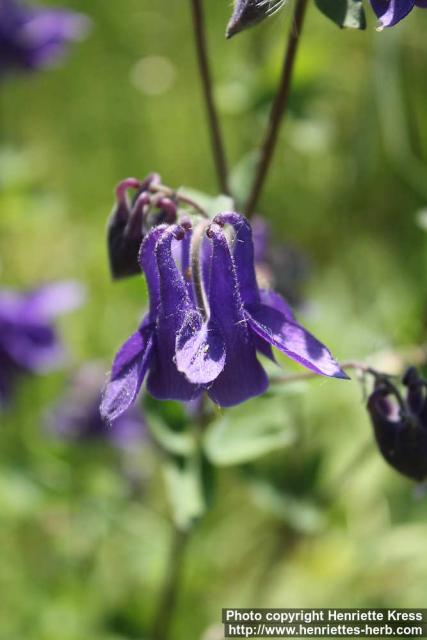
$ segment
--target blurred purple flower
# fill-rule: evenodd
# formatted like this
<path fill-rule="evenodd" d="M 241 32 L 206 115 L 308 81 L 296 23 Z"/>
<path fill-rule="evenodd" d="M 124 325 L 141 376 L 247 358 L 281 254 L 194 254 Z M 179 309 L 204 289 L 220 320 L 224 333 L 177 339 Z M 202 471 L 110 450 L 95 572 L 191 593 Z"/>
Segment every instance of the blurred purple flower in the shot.
<path fill-rule="evenodd" d="M 129 448 L 144 438 L 146 434 L 146 430 L 142 414 L 135 406 L 121 414 L 113 425 L 107 425 L 101 417 L 99 408 L 101 400 L 101 392 L 104 382 L 103 368 L 93 362 L 84 366 L 74 378 L 66 394 L 48 416 L 48 422 L 49 430 L 66 439 L 77 442 L 100 441 L 107 441 L 114 446 L 120 448 Z"/>
<path fill-rule="evenodd" d="M 120 349 L 113 364 L 111 376 L 104 393 L 100 412 L 106 420 L 113 421 L 133 403 L 146 375 L 148 390 L 155 399 L 190 401 L 206 391 L 212 400 L 220 406 L 232 406 L 264 392 L 268 385 L 268 379 L 256 356 L 257 351 L 273 359 L 271 345 L 316 373 L 332 377 L 347 378 L 327 349 L 298 323 L 287 303 L 276 292 L 258 289 L 255 276 L 252 231 L 249 222 L 236 212 L 217 215 L 210 225 L 201 225 L 192 233 L 188 224 L 155 227 L 146 237 L 141 246 L 140 262 L 147 279 L 150 299 L 150 308 L 140 327 Z M 176 241 L 182 246 L 180 263 L 174 260 Z M 224 229 L 225 224 L 231 228 L 232 240 L 228 239 Z"/>
<path fill-rule="evenodd" d="M 381 27 L 389 27 L 393 26 L 407 16 L 414 7 L 418 7 L 427 8 L 427 0 L 371 0 L 372 7 L 380 21 Z"/>
<path fill-rule="evenodd" d="M 16 0 L 0 0 L 0 76 L 14 70 L 34 70 L 51 66 L 64 56 L 69 42 L 81 39 L 87 31 L 89 24 L 89 19 L 80 14 L 60 9 L 50 9 L 25 5 Z"/>
<path fill-rule="evenodd" d="M 386 379 L 378 378 L 374 390 L 368 400 L 368 409 L 371 419 L 378 447 L 383 456 L 388 463 L 401 473 L 417 481 L 423 481 L 427 476 L 427 381 L 421 378 L 415 368 L 409 368 L 401 381 L 406 388 L 406 397 L 402 397 L 398 389 Z"/>
<path fill-rule="evenodd" d="M 302 295 L 301 288 L 309 270 L 309 263 L 306 257 L 295 247 L 289 244 L 273 242 L 271 236 L 271 229 L 268 223 L 261 217 L 255 217 L 251 220 L 254 248 L 254 257 L 257 280 L 260 288 L 273 289 L 279 293 L 292 305 L 300 305 L 302 301 Z"/>
<path fill-rule="evenodd" d="M 12 397 L 15 384 L 24 372 L 42 373 L 58 366 L 63 358 L 63 351 L 52 322 L 56 316 L 71 311 L 80 305 L 83 299 L 83 289 L 75 282 L 60 282 L 41 287 L 33 291 L 22 293 L 6 289 L 0 289 L 0 404 L 7 404 Z"/>

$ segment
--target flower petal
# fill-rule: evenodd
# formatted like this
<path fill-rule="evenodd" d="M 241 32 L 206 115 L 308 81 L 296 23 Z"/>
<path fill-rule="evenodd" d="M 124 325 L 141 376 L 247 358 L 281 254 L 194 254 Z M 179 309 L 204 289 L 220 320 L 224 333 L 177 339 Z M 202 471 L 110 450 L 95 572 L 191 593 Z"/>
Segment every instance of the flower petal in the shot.
<path fill-rule="evenodd" d="M 155 353 L 147 383 L 148 390 L 156 399 L 190 400 L 201 391 L 196 385 L 190 383 L 183 374 L 178 371 L 175 361 L 175 340 L 189 313 L 195 310 L 194 305 L 190 299 L 185 281 L 178 269 L 172 254 L 171 244 L 174 238 L 182 238 L 184 231 L 182 227 L 174 225 L 164 230 L 156 244 L 155 250 L 159 279 L 159 304 L 155 335 Z"/>
<path fill-rule="evenodd" d="M 395 25 L 407 15 L 411 11 L 414 6 L 414 0 L 371 0 L 371 4 L 383 27 L 390 27 Z"/>
<path fill-rule="evenodd" d="M 147 284 L 150 302 L 150 309 L 149 313 L 150 321 L 154 322 L 157 316 L 160 300 L 160 287 L 157 263 L 154 252 L 156 244 L 167 228 L 167 225 L 159 225 L 151 230 L 142 242 L 139 254 L 139 264 L 146 277 Z"/>
<path fill-rule="evenodd" d="M 295 317 L 293 312 L 291 308 L 281 295 L 272 290 L 260 289 L 260 297 L 261 303 L 265 305 L 275 309 L 284 315 L 287 320 L 295 322 Z"/>
<path fill-rule="evenodd" d="M 104 388 L 100 411 L 102 418 L 110 424 L 126 411 L 133 403 L 138 393 L 148 368 L 153 349 L 153 330 L 151 325 L 143 323 L 140 329 L 131 336 L 124 344 L 117 354 L 114 362 L 110 379 Z"/>
<path fill-rule="evenodd" d="M 216 224 L 211 224 L 209 233 L 213 246 L 212 264 L 210 288 L 208 296 L 212 320 L 221 332 L 226 346 L 226 356 L 225 365 L 223 370 L 208 389 L 208 393 L 212 400 L 221 406 L 232 406 L 240 403 L 252 397 L 262 394 L 268 386 L 268 380 L 265 372 L 256 357 L 255 347 L 246 322 L 242 301 L 240 296 L 235 265 L 225 236 L 220 226 Z"/>
<path fill-rule="evenodd" d="M 254 247 L 252 237 L 252 229 L 247 219 L 238 213 L 230 212 L 220 214 L 215 217 L 214 221 L 221 226 L 228 224 L 234 227 L 235 235 L 232 253 L 239 285 L 241 298 L 244 304 L 250 304 L 259 302 L 259 295 L 254 264 Z"/>
<path fill-rule="evenodd" d="M 23 299 L 22 315 L 29 320 L 35 318 L 39 321 L 49 320 L 61 314 L 67 313 L 77 308 L 84 302 L 85 294 L 84 287 L 78 283 L 73 281 L 64 281 L 45 285 L 34 291 L 27 294 Z"/>
<path fill-rule="evenodd" d="M 254 305 L 247 308 L 247 316 L 249 324 L 252 330 L 286 355 L 314 372 L 331 377 L 344 378 L 349 378 L 341 369 L 327 348 L 299 324 L 290 321 L 276 309 L 263 305 Z"/>
<path fill-rule="evenodd" d="M 178 370 L 183 373 L 189 381 L 198 384 L 206 384 L 213 381 L 223 370 L 225 362 L 225 344 L 221 334 L 213 321 L 208 323 L 203 321 L 201 314 L 197 312 L 190 312 L 187 317 L 176 339 L 176 362 Z"/>

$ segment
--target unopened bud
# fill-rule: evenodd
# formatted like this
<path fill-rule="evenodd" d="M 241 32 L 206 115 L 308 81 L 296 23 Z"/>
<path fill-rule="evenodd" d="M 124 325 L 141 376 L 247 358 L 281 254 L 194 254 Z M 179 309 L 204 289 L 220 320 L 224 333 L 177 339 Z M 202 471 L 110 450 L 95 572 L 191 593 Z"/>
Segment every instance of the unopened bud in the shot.
<path fill-rule="evenodd" d="M 229 38 L 245 29 L 254 25 L 271 16 L 282 8 L 287 0 L 236 0 L 232 16 L 228 24 L 225 37 Z"/>

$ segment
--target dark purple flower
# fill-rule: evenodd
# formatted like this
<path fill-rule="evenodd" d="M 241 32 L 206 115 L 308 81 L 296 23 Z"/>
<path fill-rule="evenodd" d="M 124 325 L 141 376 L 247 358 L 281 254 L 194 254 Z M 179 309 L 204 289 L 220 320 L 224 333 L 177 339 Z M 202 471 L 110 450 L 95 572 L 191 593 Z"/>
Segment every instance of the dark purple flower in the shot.
<path fill-rule="evenodd" d="M 407 388 L 406 397 L 402 398 L 397 388 L 386 379 L 379 378 L 372 393 L 369 398 L 367 407 L 371 418 L 378 447 L 386 461 L 401 473 L 417 481 L 421 481 L 427 477 L 427 382 L 419 376 L 415 368 L 410 368 L 402 379 L 403 385 Z"/>
<path fill-rule="evenodd" d="M 101 417 L 99 408 L 101 400 L 101 392 L 104 382 L 103 368 L 93 363 L 85 366 L 80 370 L 72 382 L 65 396 L 52 411 L 48 416 L 48 422 L 49 430 L 68 440 L 77 442 L 100 441 L 107 441 L 114 446 L 121 448 L 129 448 L 145 438 L 146 430 L 142 414 L 136 407 L 132 407 L 119 416 L 113 425 L 107 425 Z"/>
<path fill-rule="evenodd" d="M 80 14 L 59 9 L 50 9 L 25 5 L 16 0 L 0 0 L 0 77 L 6 73 L 15 70 L 33 70 L 54 65 L 65 54 L 68 43 L 81 38 L 86 33 L 89 22 L 87 18 Z"/>
<path fill-rule="evenodd" d="M 371 0 L 372 6 L 378 18 L 379 18 L 381 27 L 389 27 L 393 26 L 406 17 L 415 6 L 427 8 L 427 0 Z"/>
<path fill-rule="evenodd" d="M 81 287 L 74 282 L 62 282 L 48 285 L 24 294 L 5 289 L 0 289 L 0 404 L 6 404 L 11 398 L 16 381 L 24 372 L 39 373 L 47 371 L 59 365 L 63 357 L 63 351 L 53 325 L 53 320 L 56 316 L 74 309 L 82 302 L 83 294 Z"/>
<path fill-rule="evenodd" d="M 259 289 L 256 280 L 251 226 L 245 218 L 235 212 L 217 215 L 211 224 L 198 226 L 193 233 L 188 225 L 157 226 L 147 235 L 141 247 L 140 262 L 147 279 L 150 299 L 150 309 L 139 329 L 120 349 L 113 364 L 110 380 L 105 390 L 100 413 L 111 422 L 132 404 L 146 375 L 148 391 L 157 399 L 192 400 L 205 391 L 215 403 L 223 407 L 231 406 L 263 393 L 268 385 L 268 379 L 257 357 L 257 351 L 273 359 L 271 345 L 314 372 L 331 377 L 346 378 L 327 348 L 297 323 L 287 303 L 276 292 Z M 177 243 L 181 243 L 180 260 L 175 260 Z"/>

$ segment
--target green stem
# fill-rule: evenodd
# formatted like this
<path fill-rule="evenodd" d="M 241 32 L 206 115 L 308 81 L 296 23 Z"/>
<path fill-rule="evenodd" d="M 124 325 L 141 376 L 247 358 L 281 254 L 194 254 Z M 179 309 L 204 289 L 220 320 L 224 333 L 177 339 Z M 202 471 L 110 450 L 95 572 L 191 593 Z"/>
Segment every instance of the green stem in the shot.
<path fill-rule="evenodd" d="M 212 79 L 207 48 L 207 42 L 202 0 L 191 0 L 193 22 L 193 26 L 197 56 L 208 120 L 210 133 L 213 156 L 216 170 L 219 187 L 224 194 L 230 194 L 227 164 L 224 145 L 220 127 L 217 109 L 214 98 Z"/>
<path fill-rule="evenodd" d="M 295 63 L 306 11 L 308 0 L 296 0 L 295 8 L 284 58 L 281 77 L 277 93 L 272 108 L 264 140 L 262 144 L 259 159 L 255 176 L 247 203 L 245 207 L 245 213 L 249 217 L 253 214 L 264 185 L 273 157 L 284 114 L 287 108 Z"/>
<path fill-rule="evenodd" d="M 157 610 L 154 620 L 152 635 L 152 640 L 168 640 L 170 629 L 175 612 L 181 579 L 185 553 L 190 535 L 190 531 L 182 531 L 174 528 L 173 536 L 166 574 L 161 592 Z"/>

